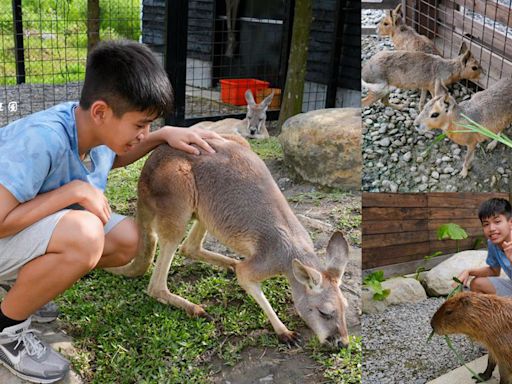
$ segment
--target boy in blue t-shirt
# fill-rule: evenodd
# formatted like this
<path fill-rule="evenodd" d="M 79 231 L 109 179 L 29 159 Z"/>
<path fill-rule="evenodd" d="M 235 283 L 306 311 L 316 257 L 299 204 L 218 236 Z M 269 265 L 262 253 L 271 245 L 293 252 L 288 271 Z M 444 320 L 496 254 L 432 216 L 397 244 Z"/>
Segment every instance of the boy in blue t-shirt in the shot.
<path fill-rule="evenodd" d="M 471 291 L 490 294 L 495 294 L 501 296 L 512 296 L 512 210 L 510 202 L 505 199 L 497 198 L 493 198 L 482 203 L 479 209 L 479 217 L 482 224 L 483 231 L 488 243 L 488 255 L 486 260 L 487 266 L 479 268 L 469 269 L 462 272 L 458 277 L 462 282 L 466 285 L 471 275 L 475 277 L 471 282 L 470 287 Z M 508 277 L 505 278 L 499 277 L 502 268 Z"/>
<path fill-rule="evenodd" d="M 142 157 L 158 145 L 164 143 L 199 156 L 198 146 L 208 152 L 214 151 L 204 139 L 219 137 L 213 133 L 201 130 L 165 127 L 150 133 L 150 122 L 171 112 L 173 102 L 172 89 L 165 71 L 150 50 L 142 44 L 125 41 L 112 41 L 99 44 L 88 57 L 85 80 L 79 103 L 65 103 L 16 121 L 0 130 L 0 281 L 16 280 L 0 305 L 0 362 L 16 375 L 24 379 L 41 383 L 51 383 L 62 379 L 69 370 L 69 362 L 34 335 L 29 328 L 31 315 L 94 268 L 123 266 L 135 256 L 139 241 L 138 229 L 133 220 L 111 212 L 104 190 L 109 169 L 127 165 Z"/>

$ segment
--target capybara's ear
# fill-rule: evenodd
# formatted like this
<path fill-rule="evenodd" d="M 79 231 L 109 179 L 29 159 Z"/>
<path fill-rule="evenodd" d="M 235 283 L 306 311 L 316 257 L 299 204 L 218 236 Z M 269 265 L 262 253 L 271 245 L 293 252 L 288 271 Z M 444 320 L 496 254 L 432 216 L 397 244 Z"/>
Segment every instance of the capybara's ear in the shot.
<path fill-rule="evenodd" d="M 466 307 L 471 305 L 471 298 L 469 296 L 465 296 L 460 299 L 460 301 L 461 305 Z"/>

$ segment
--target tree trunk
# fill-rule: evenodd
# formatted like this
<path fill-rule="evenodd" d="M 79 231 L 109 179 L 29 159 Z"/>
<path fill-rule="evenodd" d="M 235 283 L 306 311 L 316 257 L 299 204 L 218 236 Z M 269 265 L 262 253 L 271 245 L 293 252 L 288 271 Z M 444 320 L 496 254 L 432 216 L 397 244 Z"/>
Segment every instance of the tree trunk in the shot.
<path fill-rule="evenodd" d="M 88 51 L 89 53 L 100 40 L 100 11 L 99 0 L 87 0 L 87 33 L 88 41 L 87 45 Z"/>
<path fill-rule="evenodd" d="M 234 55 L 236 43 L 236 32 L 235 30 L 239 4 L 239 0 L 225 0 L 226 5 L 227 27 L 227 32 L 228 38 L 226 50 L 224 55 L 232 59 Z"/>
<path fill-rule="evenodd" d="M 282 101 L 278 124 L 279 132 L 282 125 L 288 118 L 301 112 L 303 99 L 304 85 L 306 71 L 310 30 L 312 18 L 312 0 L 296 0 L 294 14 L 294 18 L 292 32 L 292 38 L 285 87 L 282 97 Z"/>

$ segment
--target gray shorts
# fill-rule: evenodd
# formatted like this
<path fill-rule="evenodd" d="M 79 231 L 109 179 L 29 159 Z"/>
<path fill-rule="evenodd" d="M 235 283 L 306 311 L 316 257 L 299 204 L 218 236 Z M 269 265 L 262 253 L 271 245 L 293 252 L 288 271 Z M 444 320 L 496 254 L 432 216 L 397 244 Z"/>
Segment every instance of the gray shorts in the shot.
<path fill-rule="evenodd" d="M 512 296 L 512 281 L 510 278 L 506 277 L 488 277 L 490 281 L 494 287 L 496 291 L 496 295 L 501 296 Z"/>
<path fill-rule="evenodd" d="M 35 258 L 45 254 L 55 228 L 59 221 L 69 210 L 62 210 L 43 219 L 37 222 L 14 235 L 2 238 L 0 238 L 0 281 L 15 280 L 19 269 L 24 265 Z M 110 219 L 104 227 L 105 235 L 126 217 L 112 212 Z"/>

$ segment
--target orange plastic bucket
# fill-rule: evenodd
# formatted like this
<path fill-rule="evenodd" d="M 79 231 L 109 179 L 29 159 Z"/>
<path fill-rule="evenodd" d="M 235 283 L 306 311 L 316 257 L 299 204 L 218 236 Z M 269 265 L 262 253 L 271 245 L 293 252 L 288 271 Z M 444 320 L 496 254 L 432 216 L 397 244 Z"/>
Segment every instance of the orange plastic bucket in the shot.
<path fill-rule="evenodd" d="M 220 79 L 221 87 L 221 98 L 222 102 L 234 105 L 246 105 L 245 94 L 246 90 L 250 89 L 255 97 L 259 89 L 269 88 L 269 82 L 264 81 L 255 79 Z"/>

